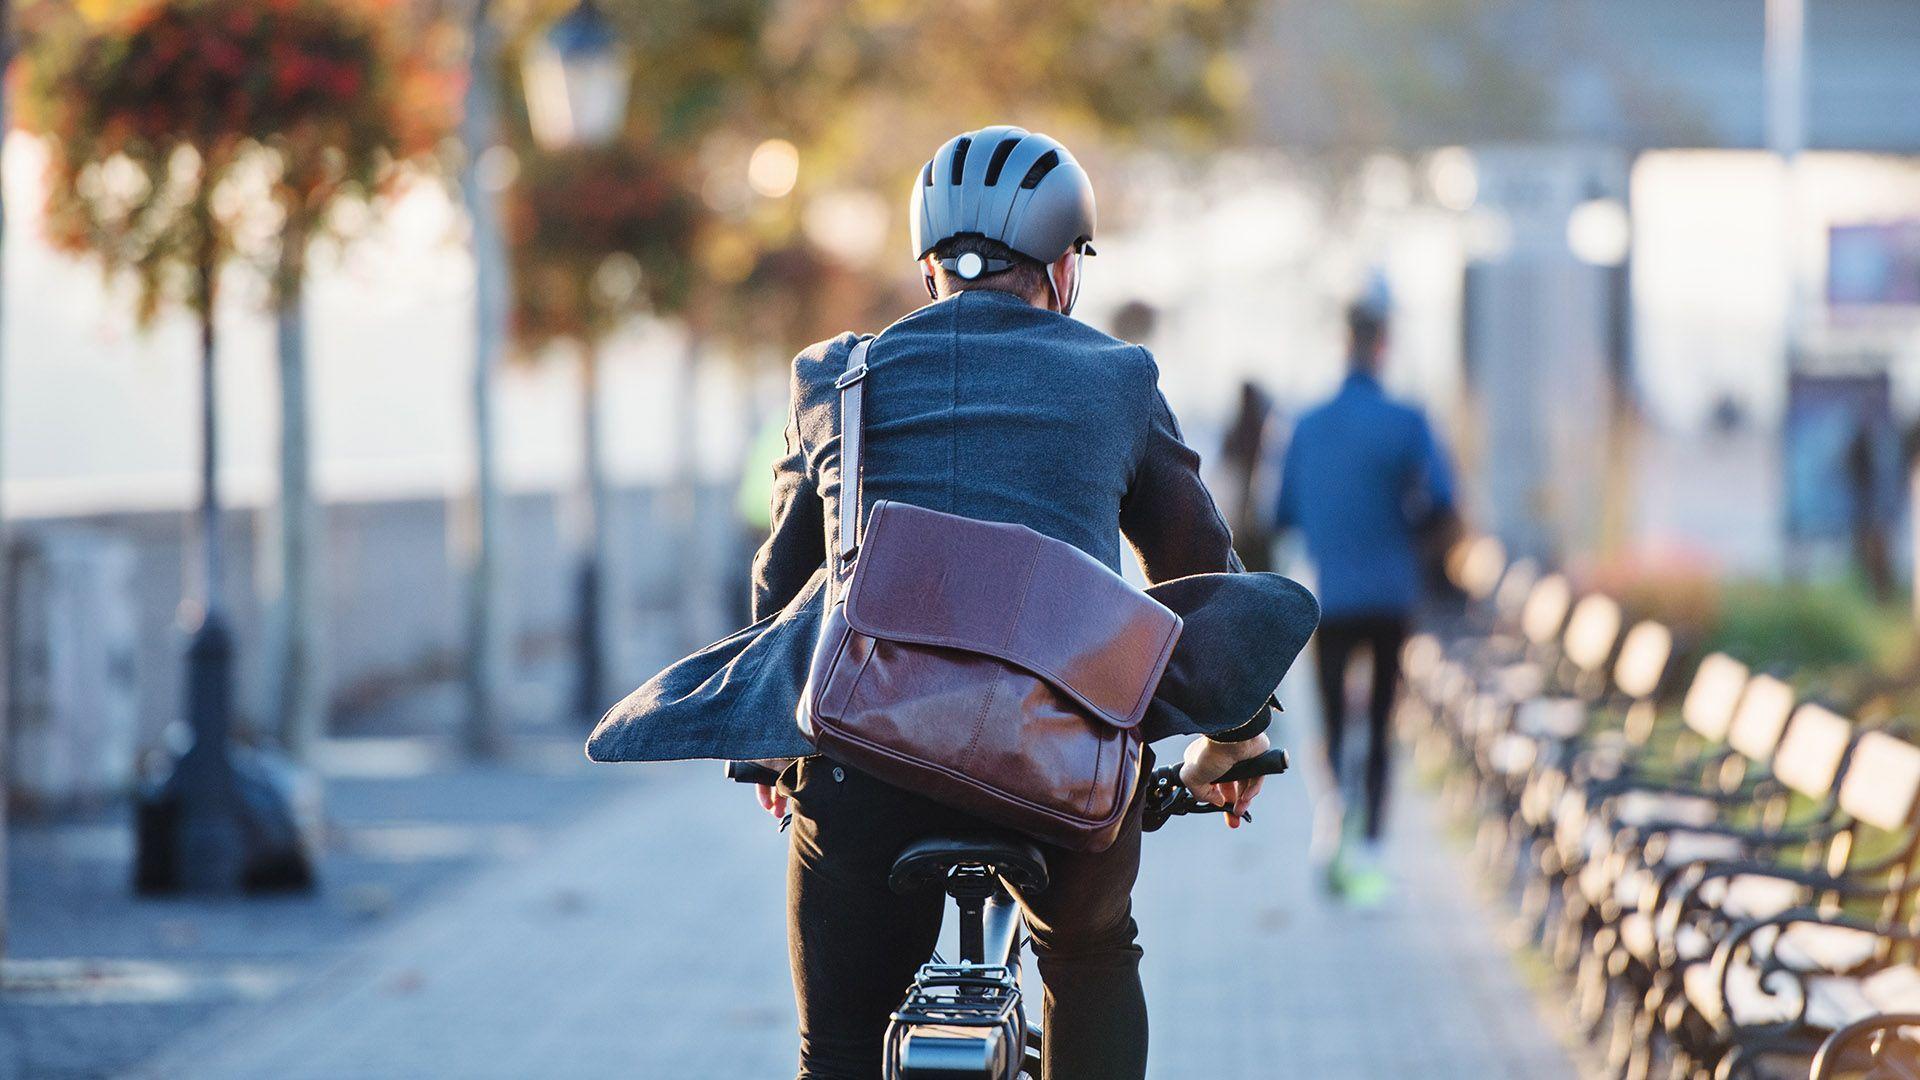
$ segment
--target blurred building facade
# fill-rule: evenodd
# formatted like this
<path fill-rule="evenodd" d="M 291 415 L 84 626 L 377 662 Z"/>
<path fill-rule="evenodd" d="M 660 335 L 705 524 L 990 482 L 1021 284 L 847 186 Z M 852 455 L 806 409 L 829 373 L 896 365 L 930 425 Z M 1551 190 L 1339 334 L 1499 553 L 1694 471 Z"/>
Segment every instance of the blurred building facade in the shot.
<path fill-rule="evenodd" d="M 1774 573 L 1806 537 L 1780 527 L 1793 517 L 1778 477 L 1792 469 L 1776 459 L 1770 477 L 1738 466 L 1724 478 L 1747 494 L 1725 536 L 1695 536 L 1674 527 L 1687 508 L 1660 501 L 1697 483 L 1634 484 L 1648 461 L 1686 456 L 1645 442 L 1640 420 L 1659 424 L 1650 437 L 1713 426 L 1737 439 L 1746 420 L 1771 433 L 1787 412 L 1787 354 L 1795 346 L 1794 366 L 1848 375 L 1884 370 L 1905 419 L 1920 411 L 1920 321 L 1913 306 L 1848 321 L 1821 304 L 1831 226 L 1920 219 L 1920 109 L 1920 7 L 1894 0 L 1804 5 L 1804 128 L 1793 141 L 1808 152 L 1790 177 L 1770 154 L 1769 95 L 1783 89 L 1767 58 L 1768 22 L 1801 5 L 1760 0 L 1507 0 L 1410 12 L 1385 3 L 1275 4 L 1269 17 L 1256 97 L 1262 133 L 1273 144 L 1338 158 L 1389 147 L 1429 164 L 1437 198 L 1462 212 L 1458 426 L 1484 517 L 1517 551 L 1587 557 L 1635 538 L 1735 549 L 1734 569 Z M 1758 527 L 1776 541 L 1756 547 L 1735 534 Z M 1749 446 L 1774 457 L 1778 439 Z"/>

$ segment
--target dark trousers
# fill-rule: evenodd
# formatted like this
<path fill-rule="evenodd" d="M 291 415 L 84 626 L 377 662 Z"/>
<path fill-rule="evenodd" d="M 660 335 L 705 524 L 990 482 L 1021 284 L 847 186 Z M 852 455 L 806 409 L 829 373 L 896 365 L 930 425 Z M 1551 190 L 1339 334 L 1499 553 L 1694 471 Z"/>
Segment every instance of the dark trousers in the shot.
<path fill-rule="evenodd" d="M 873 1080 L 881 1075 L 884 1032 L 919 968 L 934 950 L 948 897 L 937 889 L 904 896 L 893 893 L 886 882 L 894 858 L 910 841 L 929 834 L 990 831 L 980 820 L 820 757 L 804 759 L 786 774 L 782 785 L 792 796 L 793 824 L 788 873 L 790 955 L 799 1014 L 801 1080 Z M 1130 894 L 1140 864 L 1140 799 L 1135 799 L 1131 821 L 1111 849 L 1092 855 L 1043 845 L 1052 879 L 1047 890 L 1021 899 L 1044 987 L 1045 1080 L 1124 1080 L 1145 1077 L 1147 1022 Z"/>
<path fill-rule="evenodd" d="M 1341 782 L 1347 725 L 1345 684 L 1348 668 L 1357 650 L 1364 648 L 1372 657 L 1372 676 L 1367 713 L 1369 738 L 1364 772 L 1365 834 L 1370 841 L 1380 838 L 1390 769 L 1390 720 L 1400 677 L 1400 654 L 1409 630 L 1408 616 L 1395 614 L 1324 617 L 1316 633 L 1317 663 L 1325 729 L 1325 748 L 1336 783 Z"/>

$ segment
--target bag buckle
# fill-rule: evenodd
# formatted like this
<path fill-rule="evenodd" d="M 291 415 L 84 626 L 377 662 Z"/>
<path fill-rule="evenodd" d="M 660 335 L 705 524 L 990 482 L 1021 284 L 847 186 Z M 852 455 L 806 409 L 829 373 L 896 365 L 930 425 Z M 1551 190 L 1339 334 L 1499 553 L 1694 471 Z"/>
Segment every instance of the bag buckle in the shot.
<path fill-rule="evenodd" d="M 836 379 L 835 384 L 836 389 L 843 390 L 865 378 L 868 373 L 868 367 L 864 361 L 857 366 L 846 371 Z"/>

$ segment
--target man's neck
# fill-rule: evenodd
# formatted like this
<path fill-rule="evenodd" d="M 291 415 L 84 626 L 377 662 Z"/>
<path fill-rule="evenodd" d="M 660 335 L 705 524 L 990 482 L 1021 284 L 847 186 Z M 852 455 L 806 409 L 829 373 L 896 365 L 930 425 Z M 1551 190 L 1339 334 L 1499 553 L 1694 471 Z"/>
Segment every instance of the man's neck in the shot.
<path fill-rule="evenodd" d="M 1041 310 L 1054 310 L 1046 299 L 1023 295 L 1012 291 L 985 286 L 977 286 L 971 288 L 951 290 L 943 294 L 941 299 L 948 299 L 964 293 L 987 294 L 995 294 L 1019 301 Z"/>

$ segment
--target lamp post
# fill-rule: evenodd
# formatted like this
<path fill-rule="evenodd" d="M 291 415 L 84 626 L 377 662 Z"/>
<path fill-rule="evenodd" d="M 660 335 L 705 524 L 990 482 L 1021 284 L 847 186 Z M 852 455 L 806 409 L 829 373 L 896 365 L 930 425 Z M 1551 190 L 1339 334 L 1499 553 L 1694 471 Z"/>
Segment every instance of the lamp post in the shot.
<path fill-rule="evenodd" d="M 582 0 L 528 49 L 522 68 L 532 134 L 541 147 L 558 152 L 602 145 L 617 137 L 624 121 L 632 69 L 630 54 L 594 0 Z M 579 406 L 582 444 L 582 485 L 573 512 L 580 543 L 576 576 L 576 638 L 579 654 L 574 706 L 576 714 L 590 723 L 603 708 L 610 610 L 607 600 L 607 487 L 601 452 L 598 349 L 590 331 L 580 343 L 581 383 Z"/>
<path fill-rule="evenodd" d="M 605 144 L 618 134 L 624 121 L 632 69 L 631 56 L 594 0 L 582 0 L 528 48 L 522 68 L 533 136 L 544 149 L 557 150 Z"/>
<path fill-rule="evenodd" d="M 254 752 L 232 741 L 234 638 L 225 615 L 221 525 L 223 515 L 218 480 L 218 434 L 215 302 L 219 257 L 204 202 L 197 223 L 203 238 L 193 266 L 204 299 L 200 319 L 200 410 L 199 595 L 182 603 L 183 618 L 194 623 L 186 653 L 185 710 L 192 741 L 164 777 L 143 782 L 136 798 L 134 887 L 143 894 L 257 892 L 311 889 L 315 883 L 313 856 L 297 825 L 285 777 Z"/>

